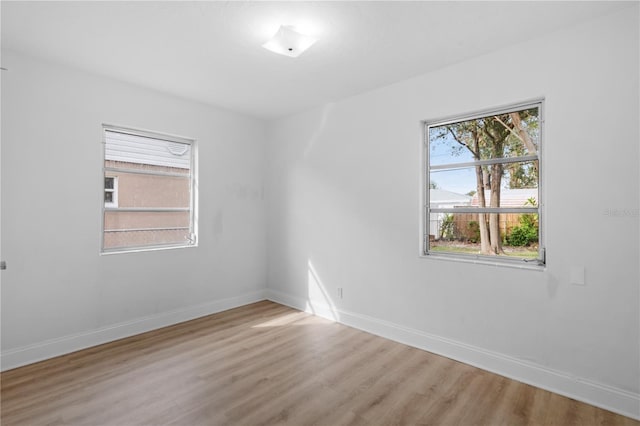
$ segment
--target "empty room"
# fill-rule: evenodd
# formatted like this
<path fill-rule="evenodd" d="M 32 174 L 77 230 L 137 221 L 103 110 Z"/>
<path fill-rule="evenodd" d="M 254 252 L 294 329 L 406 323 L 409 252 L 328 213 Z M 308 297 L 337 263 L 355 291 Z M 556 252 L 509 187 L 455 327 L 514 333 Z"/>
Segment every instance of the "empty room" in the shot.
<path fill-rule="evenodd" d="M 640 1 L 325 1 L 303 2 L 233 1 L 1 1 L 0 420 L 2 425 L 561 425 L 640 425 Z"/>

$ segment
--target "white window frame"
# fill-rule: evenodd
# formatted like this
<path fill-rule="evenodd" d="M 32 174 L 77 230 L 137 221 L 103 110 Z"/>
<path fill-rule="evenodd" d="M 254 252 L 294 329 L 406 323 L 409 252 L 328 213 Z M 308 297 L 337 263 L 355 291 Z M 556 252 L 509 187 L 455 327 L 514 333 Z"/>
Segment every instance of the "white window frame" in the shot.
<path fill-rule="evenodd" d="M 544 143 L 544 98 L 533 100 L 475 112 L 422 121 L 422 134 L 420 164 L 420 220 L 419 257 L 427 259 L 437 259 L 527 269 L 542 270 L 546 267 L 545 222 L 545 205 L 544 190 L 545 186 L 543 149 Z M 537 259 L 526 259 L 501 256 L 434 251 L 430 251 L 429 230 L 429 224 L 431 213 L 448 212 L 447 209 L 431 209 L 430 204 L 430 162 L 429 155 L 430 151 L 429 128 L 501 114 L 537 107 L 539 112 L 539 131 L 540 137 L 537 156 L 538 164 L 538 202 L 536 207 L 510 208 L 457 208 L 455 212 L 464 213 L 468 211 L 474 212 L 501 213 L 517 212 L 522 213 L 537 213 L 539 228 L 538 255 Z"/>
<path fill-rule="evenodd" d="M 109 179 L 107 178 L 113 179 L 114 184 L 112 189 L 106 188 L 106 184 L 104 190 L 105 193 L 109 192 L 112 193 L 112 201 L 110 202 L 104 201 L 104 206 L 107 207 L 118 207 L 118 177 L 116 176 L 104 176 L 104 180 Z"/>
<path fill-rule="evenodd" d="M 102 124 L 102 180 L 104 188 L 104 179 L 108 171 L 105 167 L 106 153 L 106 136 L 108 131 L 125 133 L 138 136 L 190 145 L 191 151 L 189 172 L 190 192 L 190 202 L 189 209 L 190 215 L 189 238 L 183 243 L 157 244 L 115 248 L 104 248 L 105 223 L 105 212 L 111 210 L 118 210 L 118 206 L 112 206 L 104 202 L 104 194 L 102 198 L 102 202 L 100 238 L 100 254 L 105 255 L 123 253 L 140 252 L 192 247 L 198 247 L 198 216 L 197 212 L 198 200 L 197 164 L 198 160 L 196 139 L 191 138 L 124 126 L 108 124 Z M 148 208 L 143 211 L 168 211 L 164 208 Z M 118 183 L 116 178 L 114 186 Z M 130 209 L 140 211 L 142 209 Z"/>

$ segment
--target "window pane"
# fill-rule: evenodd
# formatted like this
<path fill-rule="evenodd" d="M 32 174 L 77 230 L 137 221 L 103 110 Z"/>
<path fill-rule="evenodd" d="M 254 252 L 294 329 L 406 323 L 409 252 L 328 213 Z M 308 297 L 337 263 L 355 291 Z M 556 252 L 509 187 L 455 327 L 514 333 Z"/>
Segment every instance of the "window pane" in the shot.
<path fill-rule="evenodd" d="M 531 189 L 538 188 L 539 178 L 539 161 L 534 161 L 509 163 L 503 165 L 503 175 L 501 180 L 503 188 L 510 189 Z"/>
<path fill-rule="evenodd" d="M 433 170 L 430 174 L 430 181 L 431 197 L 432 201 L 439 201 L 443 196 L 445 200 L 450 197 L 444 195 L 448 193 L 456 194 L 465 198 L 469 198 L 477 191 L 476 171 L 474 167 L 451 170 Z M 464 203 L 461 205 L 469 205 L 470 203 Z"/>
<path fill-rule="evenodd" d="M 163 176 L 134 173 L 110 172 L 118 175 L 118 202 L 120 208 L 132 207 L 163 208 L 174 208 L 178 207 L 185 208 L 189 208 L 191 199 L 190 190 L 190 181 L 189 177 Z"/>
<path fill-rule="evenodd" d="M 190 234 L 190 215 L 189 211 L 181 212 L 131 212 L 114 210 L 105 212 L 104 221 L 104 248 L 138 247 L 147 245 L 183 243 L 188 241 Z"/>
<path fill-rule="evenodd" d="M 106 130 L 105 159 L 115 162 L 119 162 L 128 168 L 135 167 L 134 165 L 163 167 L 176 169 L 189 170 L 191 162 L 191 145 L 187 143 L 178 143 L 156 138 L 148 137 L 121 132 Z"/>
<path fill-rule="evenodd" d="M 108 203 L 113 203 L 113 192 L 105 191 L 105 202 Z"/>
<path fill-rule="evenodd" d="M 105 231 L 104 238 L 104 249 L 131 248 L 179 244 L 186 244 L 189 240 L 189 230 L 176 229 L 178 230 L 136 230 L 121 232 Z"/>
<path fill-rule="evenodd" d="M 189 227 L 190 223 L 190 214 L 188 211 L 180 212 L 134 212 L 126 211 L 110 210 L 105 212 L 104 221 L 105 230 L 115 230 L 146 228 L 144 229 L 155 228 L 178 227 Z"/>
<path fill-rule="evenodd" d="M 105 189 L 114 189 L 114 178 L 112 177 L 105 177 Z"/>
<path fill-rule="evenodd" d="M 500 114 L 469 120 L 429 127 L 430 166 L 500 158 L 520 157 L 537 154 L 539 147 L 539 112 L 537 107 L 508 113 Z"/>
<path fill-rule="evenodd" d="M 538 258 L 539 224 L 537 214 L 489 214 L 467 213 L 431 213 L 429 220 L 429 245 L 432 252 L 445 252 L 459 254 L 491 254 L 491 246 L 488 240 L 483 253 L 482 239 L 481 235 L 483 231 L 488 236 L 491 221 L 495 221 L 499 230 L 502 254 L 509 257 L 524 258 Z M 480 228 L 484 222 L 484 230 Z"/>
<path fill-rule="evenodd" d="M 432 170 L 430 174 L 430 208 L 471 207 L 536 207 L 538 202 L 538 161 L 529 161 L 481 166 L 482 177 L 478 176 L 476 167 L 469 167 L 457 169 L 440 169 Z M 491 200 L 491 184 L 494 179 L 500 180 L 494 193 L 499 202 L 492 205 Z M 478 179 L 482 179 L 485 188 L 484 205 L 477 191 Z"/>

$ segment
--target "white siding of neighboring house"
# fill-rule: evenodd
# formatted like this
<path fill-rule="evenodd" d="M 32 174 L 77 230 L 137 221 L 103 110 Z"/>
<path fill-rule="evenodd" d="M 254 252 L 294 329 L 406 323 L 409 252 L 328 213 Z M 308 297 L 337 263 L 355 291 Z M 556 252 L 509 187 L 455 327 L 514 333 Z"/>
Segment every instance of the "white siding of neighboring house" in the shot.
<path fill-rule="evenodd" d="M 466 195 L 460 194 L 445 190 L 437 189 L 430 189 L 430 195 L 429 200 L 430 208 L 452 208 L 458 206 L 470 206 L 472 198 Z M 439 238 L 440 236 L 440 229 L 442 222 L 446 216 L 446 213 L 430 213 L 429 234 Z"/>
<path fill-rule="evenodd" d="M 538 188 L 514 189 L 506 189 L 502 188 L 500 192 L 500 207 L 524 207 L 529 199 L 532 198 L 536 201 L 536 205 L 539 201 Z M 485 196 L 486 204 L 488 207 L 491 193 L 490 190 L 485 190 Z M 479 206 L 477 194 L 471 199 L 471 206 Z"/>
<path fill-rule="evenodd" d="M 105 147 L 105 160 L 119 161 L 140 164 L 145 164 L 186 169 L 190 169 L 191 152 L 192 146 L 187 143 L 182 143 L 150 138 L 108 130 L 106 130 Z"/>

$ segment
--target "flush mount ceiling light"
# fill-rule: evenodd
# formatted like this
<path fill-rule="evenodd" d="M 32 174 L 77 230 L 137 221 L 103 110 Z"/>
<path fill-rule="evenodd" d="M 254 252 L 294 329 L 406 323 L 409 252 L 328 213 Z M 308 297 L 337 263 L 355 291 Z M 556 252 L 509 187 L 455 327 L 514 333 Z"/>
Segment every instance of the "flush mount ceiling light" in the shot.
<path fill-rule="evenodd" d="M 290 26 L 286 26 L 282 25 L 274 36 L 262 46 L 266 49 L 276 53 L 291 57 L 297 57 L 310 47 L 317 41 L 316 39 L 299 33 Z"/>

